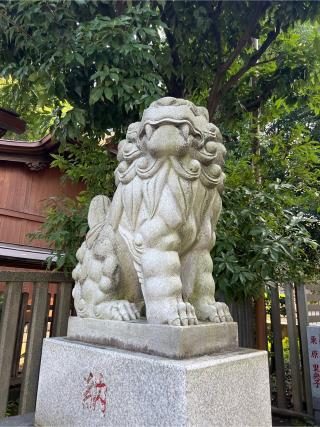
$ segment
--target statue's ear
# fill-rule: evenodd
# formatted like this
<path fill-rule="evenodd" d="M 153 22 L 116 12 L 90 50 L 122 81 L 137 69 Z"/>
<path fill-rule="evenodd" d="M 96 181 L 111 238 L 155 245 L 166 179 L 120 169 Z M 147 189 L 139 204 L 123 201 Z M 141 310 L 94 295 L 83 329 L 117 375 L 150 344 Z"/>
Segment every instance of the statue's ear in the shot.
<path fill-rule="evenodd" d="M 88 215 L 88 224 L 90 229 L 91 229 L 96 225 L 105 221 L 109 211 L 110 205 L 111 203 L 109 198 L 103 195 L 98 195 L 93 198 L 90 204 Z"/>

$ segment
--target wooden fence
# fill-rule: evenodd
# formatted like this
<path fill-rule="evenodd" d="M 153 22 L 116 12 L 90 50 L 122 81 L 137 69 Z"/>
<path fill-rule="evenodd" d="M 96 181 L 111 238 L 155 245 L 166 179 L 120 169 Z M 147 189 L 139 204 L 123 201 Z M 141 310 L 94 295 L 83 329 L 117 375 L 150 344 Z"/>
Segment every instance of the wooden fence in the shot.
<path fill-rule="evenodd" d="M 19 403 L 19 413 L 22 414 L 34 411 L 35 407 L 43 338 L 47 336 L 61 336 L 66 335 L 68 318 L 70 314 L 70 308 L 72 281 L 70 277 L 66 277 L 63 273 L 0 271 L 0 282 L 5 284 L 4 302 L 1 306 L 0 341 L 0 418 L 5 415 L 8 401 L 10 386 L 21 384 Z"/>
<path fill-rule="evenodd" d="M 234 321 L 238 323 L 239 345 L 240 347 L 251 348 L 255 348 L 256 344 L 255 309 L 255 305 L 253 300 L 248 300 L 246 301 L 228 304 Z"/>
<path fill-rule="evenodd" d="M 269 350 L 270 362 L 270 374 L 271 384 L 274 383 L 276 391 L 276 401 L 272 411 L 285 415 L 313 417 L 313 407 L 309 369 L 307 334 L 307 325 L 312 322 L 320 321 L 320 286 L 310 287 L 302 285 L 287 284 L 282 287 L 276 286 L 270 287 L 271 304 L 270 317 L 268 322 L 271 346 Z M 288 336 L 289 346 L 286 356 L 283 347 L 283 336 Z M 291 389 L 287 390 L 289 381 L 285 381 L 291 376 Z"/>

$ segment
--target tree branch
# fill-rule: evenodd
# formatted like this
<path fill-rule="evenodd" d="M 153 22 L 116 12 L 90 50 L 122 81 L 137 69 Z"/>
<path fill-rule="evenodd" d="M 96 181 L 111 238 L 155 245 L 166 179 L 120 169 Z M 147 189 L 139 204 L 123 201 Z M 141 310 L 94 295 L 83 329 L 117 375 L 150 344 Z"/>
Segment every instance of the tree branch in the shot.
<path fill-rule="evenodd" d="M 276 56 L 267 60 L 256 62 L 256 63 L 252 65 L 254 66 L 258 66 L 266 64 L 272 62 L 276 61 L 282 58 L 283 56 L 284 55 L 279 55 L 277 56 Z"/>
<path fill-rule="evenodd" d="M 248 112 L 252 112 L 255 111 L 261 107 L 262 103 L 269 99 L 271 95 L 277 84 L 277 80 L 279 75 L 279 70 L 278 70 L 273 74 L 271 82 L 264 86 L 261 95 L 257 97 L 252 101 L 251 99 L 249 103 L 243 103 L 242 105 L 244 110 Z M 227 120 L 231 120 L 238 115 L 234 112 L 230 112 L 230 114 L 227 114 L 226 118 Z"/>
<path fill-rule="evenodd" d="M 221 13 L 222 7 L 222 1 L 218 1 L 217 7 L 216 8 L 213 14 L 213 23 L 212 27 L 215 39 L 217 50 L 217 57 L 218 67 L 220 67 L 222 62 L 222 50 L 221 35 L 219 25 L 219 18 Z"/>
<path fill-rule="evenodd" d="M 214 114 L 219 103 L 220 91 L 220 86 L 224 76 L 227 71 L 241 52 L 248 42 L 254 31 L 261 17 L 267 9 L 270 4 L 269 1 L 261 1 L 254 5 L 248 24 L 242 36 L 239 40 L 237 45 L 227 60 L 219 66 L 215 75 L 209 95 L 207 106 L 209 113 L 210 119 Z"/>
<path fill-rule="evenodd" d="M 169 20 L 173 15 L 171 8 L 173 7 L 171 2 L 166 2 L 164 8 L 160 7 L 161 13 L 161 20 L 167 24 L 167 26 L 164 30 L 170 50 L 172 60 L 172 64 L 174 69 L 180 67 L 182 63 L 180 59 L 179 54 L 177 48 L 176 41 L 173 34 L 169 29 Z M 169 91 L 168 95 L 180 98 L 183 97 L 184 85 L 183 78 L 178 77 L 175 75 L 171 75 L 170 78 L 168 90 Z"/>
<path fill-rule="evenodd" d="M 213 10 L 211 2 L 206 2 L 203 4 L 206 9 L 206 10 L 211 21 L 210 29 L 211 29 L 215 39 L 215 42 L 217 50 L 217 57 L 218 67 L 221 65 L 222 61 L 222 50 L 221 35 L 219 25 L 219 19 L 221 14 L 222 8 L 222 0 L 218 0 L 215 8 Z M 202 42 L 206 40 L 206 36 L 208 36 L 209 31 L 206 31 L 202 38 Z"/>
<path fill-rule="evenodd" d="M 117 0 L 116 3 L 115 8 L 115 12 L 117 17 L 122 15 L 126 6 L 126 0 Z"/>
<path fill-rule="evenodd" d="M 231 89 L 248 70 L 257 64 L 258 59 L 260 58 L 270 45 L 277 37 L 280 32 L 280 25 L 278 25 L 274 31 L 270 31 L 266 39 L 258 50 L 252 55 L 244 66 L 238 70 L 238 72 L 233 75 L 224 86 L 221 92 L 222 94 L 226 92 Z"/>
<path fill-rule="evenodd" d="M 249 21 L 245 31 L 243 35 L 238 42 L 238 43 L 234 50 L 224 64 L 222 64 L 221 71 L 223 73 L 228 70 L 246 45 L 251 37 L 251 36 L 257 25 L 259 20 L 269 5 L 269 1 L 262 1 L 257 3 L 259 4 L 255 5 L 253 11 L 251 18 Z"/>

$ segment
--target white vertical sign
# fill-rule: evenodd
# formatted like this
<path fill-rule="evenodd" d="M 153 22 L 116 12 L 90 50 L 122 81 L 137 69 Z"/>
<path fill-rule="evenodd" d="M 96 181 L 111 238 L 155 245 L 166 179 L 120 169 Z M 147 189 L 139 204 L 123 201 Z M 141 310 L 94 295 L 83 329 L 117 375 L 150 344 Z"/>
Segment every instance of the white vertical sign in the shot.
<path fill-rule="evenodd" d="M 320 325 L 315 326 L 307 326 L 308 349 L 309 355 L 310 373 L 312 393 L 313 398 L 320 399 Z"/>

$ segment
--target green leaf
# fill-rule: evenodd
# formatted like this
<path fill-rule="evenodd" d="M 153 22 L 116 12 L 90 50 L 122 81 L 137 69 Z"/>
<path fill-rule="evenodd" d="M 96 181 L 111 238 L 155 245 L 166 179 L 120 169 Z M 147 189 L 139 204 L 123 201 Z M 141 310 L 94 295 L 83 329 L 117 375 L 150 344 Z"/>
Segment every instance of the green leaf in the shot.
<path fill-rule="evenodd" d="M 84 58 L 83 56 L 76 52 L 75 55 L 75 57 L 77 61 L 78 62 L 82 65 L 84 66 L 85 65 Z"/>
<path fill-rule="evenodd" d="M 113 101 L 113 93 L 111 88 L 107 87 L 103 89 L 105 90 L 103 91 L 105 96 L 108 100 Z"/>
<path fill-rule="evenodd" d="M 96 87 L 94 88 L 93 88 L 90 94 L 89 104 L 92 105 L 96 103 L 96 102 L 102 98 L 103 92 L 105 90 L 101 87 Z"/>

